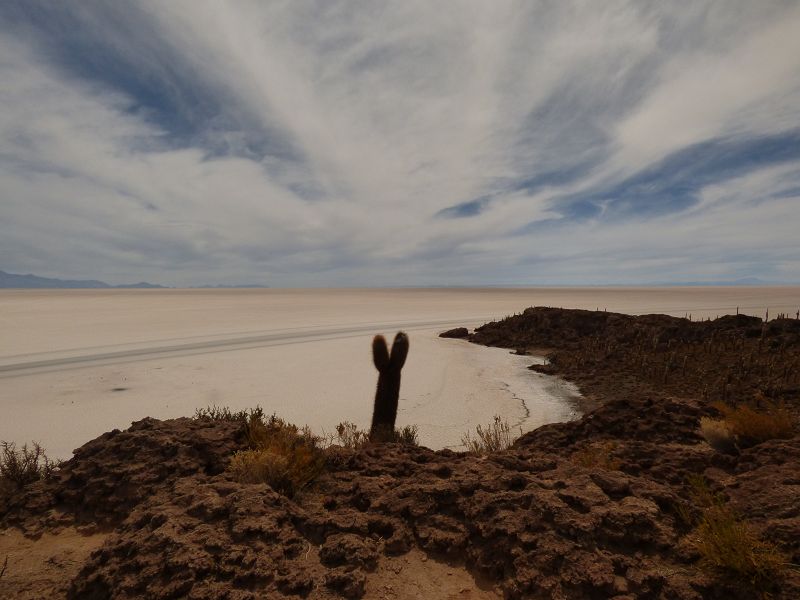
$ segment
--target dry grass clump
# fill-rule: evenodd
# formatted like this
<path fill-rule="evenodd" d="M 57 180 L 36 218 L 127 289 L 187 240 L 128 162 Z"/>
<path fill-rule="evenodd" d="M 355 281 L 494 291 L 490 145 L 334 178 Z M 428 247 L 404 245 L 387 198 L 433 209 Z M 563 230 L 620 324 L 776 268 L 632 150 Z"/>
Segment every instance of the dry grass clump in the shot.
<path fill-rule="evenodd" d="M 369 443 L 369 432 L 358 428 L 357 424 L 346 421 L 336 425 L 336 434 L 330 437 L 330 445 L 339 445 L 345 448 L 356 450 L 361 448 Z"/>
<path fill-rule="evenodd" d="M 510 429 L 508 422 L 499 416 L 495 416 L 492 422 L 485 427 L 481 425 L 476 426 L 476 434 L 474 438 L 468 431 L 463 435 L 461 440 L 468 452 L 475 454 L 485 454 L 507 449 L 511 447 L 517 436 L 512 435 Z"/>
<path fill-rule="evenodd" d="M 362 448 L 370 442 L 370 436 L 368 431 L 360 429 L 354 423 L 345 421 L 336 425 L 336 433 L 329 437 L 329 445 L 338 445 L 348 449 L 356 450 Z M 417 446 L 418 444 L 418 428 L 414 424 L 393 430 L 395 431 L 384 441 Z"/>
<path fill-rule="evenodd" d="M 707 417 L 700 418 L 700 432 L 702 436 L 711 447 L 715 450 L 722 453 L 736 453 L 737 450 L 734 436 L 727 422 L 723 419 L 714 419 Z"/>
<path fill-rule="evenodd" d="M 235 479 L 241 483 L 265 483 L 271 486 L 274 490 L 291 498 L 305 487 L 323 471 L 324 461 L 318 451 L 301 444 L 288 449 L 283 447 L 245 450 L 235 453 L 229 465 L 229 469 Z"/>
<path fill-rule="evenodd" d="M 39 444 L 34 442 L 30 448 L 25 444 L 18 450 L 15 444 L 3 441 L 0 445 L 0 480 L 7 482 L 21 488 L 26 485 L 41 479 L 46 480 L 52 477 L 60 465 L 60 461 L 53 461 L 47 457 L 44 450 Z"/>
<path fill-rule="evenodd" d="M 401 428 L 395 429 L 394 436 L 391 441 L 400 444 L 418 446 L 418 429 L 416 425 L 408 425 Z"/>
<path fill-rule="evenodd" d="M 267 416 L 261 407 L 235 412 L 226 407 L 211 406 L 196 410 L 194 418 L 201 419 L 243 422 L 248 448 L 234 454 L 228 468 L 235 479 L 241 483 L 266 483 L 279 492 L 291 497 L 304 488 L 323 471 L 325 466 L 324 441 L 322 437 L 313 434 L 308 426 L 300 427 L 285 421 L 275 415 Z M 344 422 L 337 426 L 336 433 L 327 439 L 327 445 L 336 444 L 356 450 L 369 442 L 369 433 L 359 429 L 354 423 Z M 404 444 L 417 445 L 417 426 L 407 426 L 395 430 L 391 441 Z"/>
<path fill-rule="evenodd" d="M 325 463 L 319 437 L 314 435 L 308 427 L 299 428 L 273 415 L 267 417 L 261 407 L 235 412 L 227 408 L 212 406 L 195 412 L 195 418 L 231 421 L 240 421 L 244 424 L 248 449 L 234 453 L 228 468 L 235 479 L 242 483 L 267 483 L 275 490 L 290 497 L 295 495 L 321 473 Z"/>
<path fill-rule="evenodd" d="M 579 466 L 591 469 L 614 470 L 619 470 L 621 466 L 621 461 L 617 458 L 613 456 L 613 451 L 617 448 L 617 444 L 611 440 L 604 442 L 596 442 L 572 453 L 570 457 L 570 461 Z"/>
<path fill-rule="evenodd" d="M 761 403 L 763 407 L 757 410 L 746 404 L 740 404 L 734 407 L 721 403 L 713 404 L 723 415 L 723 421 L 734 437 L 740 447 L 748 447 L 772 439 L 784 439 L 792 437 L 795 427 L 795 419 L 791 413 L 786 407 L 761 398 Z"/>
<path fill-rule="evenodd" d="M 291 481 L 289 475 L 289 464 L 286 457 L 266 450 L 245 450 L 235 453 L 231 460 L 229 468 L 235 479 L 241 483 L 260 483 L 267 482 L 276 490 L 284 493 L 291 488 Z"/>
<path fill-rule="evenodd" d="M 260 417 L 264 417 L 263 409 L 259 406 L 253 409 L 232 412 L 229 407 L 219 407 L 215 405 L 211 405 L 205 408 L 199 408 L 195 410 L 194 419 L 201 419 L 231 421 L 247 421 L 251 415 L 255 414 Z"/>
<path fill-rule="evenodd" d="M 700 512 L 693 520 L 695 527 L 690 541 L 700 555 L 700 567 L 709 572 L 748 584 L 760 590 L 768 589 L 773 581 L 783 573 L 789 565 L 788 558 L 774 545 L 759 538 L 750 525 L 745 521 L 727 504 L 722 496 L 711 492 L 705 480 L 700 476 L 689 480 L 692 500 L 700 507 Z"/>

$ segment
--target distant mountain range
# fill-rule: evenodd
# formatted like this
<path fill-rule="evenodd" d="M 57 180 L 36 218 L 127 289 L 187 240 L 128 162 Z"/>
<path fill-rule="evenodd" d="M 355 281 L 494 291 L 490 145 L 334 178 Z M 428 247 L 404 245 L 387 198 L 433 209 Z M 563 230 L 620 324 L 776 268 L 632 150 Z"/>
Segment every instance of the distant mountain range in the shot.
<path fill-rule="evenodd" d="M 113 285 L 97 280 L 66 280 L 55 278 L 42 277 L 31 274 L 14 274 L 0 271 L 0 289 L 166 289 L 170 287 L 144 282 L 129 284 Z M 214 285 L 192 286 L 192 288 L 205 289 L 227 289 L 250 288 L 257 289 L 270 287 L 260 284 L 250 283 L 246 284 L 224 285 L 220 284 Z"/>
<path fill-rule="evenodd" d="M 31 274 L 24 275 L 8 273 L 0 270 L 0 289 L 8 289 L 12 288 L 23 289 L 167 289 L 171 287 L 143 282 L 129 284 L 113 285 L 97 280 L 67 280 L 42 277 Z M 687 287 L 702 286 L 759 286 L 782 285 L 787 284 L 761 280 L 754 277 L 732 280 L 669 282 L 649 282 L 638 284 L 604 284 L 599 286 L 569 285 L 565 287 L 612 287 L 621 286 L 626 287 L 638 285 L 644 287 L 676 287 L 683 286 Z M 211 284 L 196 286 L 186 286 L 193 289 L 239 289 L 244 288 L 265 289 L 271 286 L 256 283 L 230 284 Z M 538 287 L 534 284 L 524 284 L 516 286 L 505 284 L 476 287 Z M 431 286 L 432 287 L 461 287 L 460 286 L 444 286 Z"/>
<path fill-rule="evenodd" d="M 69 280 L 41 277 L 30 274 L 25 275 L 8 273 L 0 270 L 0 288 L 49 289 L 127 289 L 143 288 L 145 289 L 164 288 L 164 286 L 143 282 L 131 284 L 113 285 L 97 280 Z"/>
<path fill-rule="evenodd" d="M 698 286 L 759 286 L 780 285 L 773 282 L 769 282 L 755 277 L 747 277 L 734 280 L 702 281 L 673 282 L 656 284 L 658 286 L 675 286 L 679 287 L 683 286 L 687 287 Z"/>

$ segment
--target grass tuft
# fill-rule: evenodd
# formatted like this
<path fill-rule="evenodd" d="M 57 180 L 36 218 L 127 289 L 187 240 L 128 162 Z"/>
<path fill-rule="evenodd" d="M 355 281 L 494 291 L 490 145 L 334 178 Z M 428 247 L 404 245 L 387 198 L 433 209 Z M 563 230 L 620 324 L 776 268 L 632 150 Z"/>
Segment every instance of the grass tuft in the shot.
<path fill-rule="evenodd" d="M 462 443 L 466 448 L 468 452 L 475 454 L 484 454 L 504 450 L 511 447 L 517 436 L 512 435 L 508 422 L 499 416 L 495 416 L 492 422 L 485 427 L 481 425 L 476 426 L 476 432 L 474 437 L 470 432 L 466 432 L 462 437 Z"/>
<path fill-rule="evenodd" d="M 408 425 L 398 429 L 395 429 L 393 442 L 406 445 L 418 446 L 418 429 L 416 425 Z"/>
<path fill-rule="evenodd" d="M 613 456 L 613 452 L 617 447 L 617 443 L 612 441 L 596 442 L 572 453 L 570 457 L 570 461 L 579 466 L 590 469 L 599 469 L 612 471 L 621 469 L 621 461 L 617 458 Z"/>
<path fill-rule="evenodd" d="M 348 421 L 337 424 L 336 429 L 336 433 L 329 437 L 329 445 L 338 445 L 348 449 L 358 450 L 370 443 L 370 436 L 368 431 L 359 429 L 357 425 Z M 418 428 L 414 425 L 408 425 L 397 429 L 382 441 L 418 446 Z"/>
<path fill-rule="evenodd" d="M 714 419 L 707 417 L 700 418 L 700 433 L 707 443 L 716 451 L 722 453 L 735 454 L 737 450 L 734 436 L 726 420 L 724 419 Z"/>
<path fill-rule="evenodd" d="M 336 434 L 330 436 L 330 445 L 338 445 L 348 449 L 357 450 L 365 446 L 369 443 L 369 432 L 358 428 L 357 424 L 346 421 L 336 425 Z"/>
<path fill-rule="evenodd" d="M 324 439 L 314 434 L 308 426 L 300 427 L 285 421 L 275 415 L 267 416 L 261 407 L 239 411 L 231 411 L 228 407 L 211 406 L 196 410 L 194 418 L 201 419 L 240 422 L 244 425 L 248 448 L 234 454 L 228 468 L 234 478 L 241 483 L 267 483 L 277 491 L 291 497 L 307 486 L 325 469 Z M 343 422 L 336 427 L 336 434 L 328 438 L 327 445 L 336 444 L 352 449 L 359 449 L 369 442 L 369 433 L 360 429 L 353 423 Z M 406 426 L 395 430 L 390 441 L 403 444 L 418 445 L 417 426 Z"/>
<path fill-rule="evenodd" d="M 260 406 L 248 410 L 232 411 L 226 407 L 211 406 L 196 410 L 194 418 L 238 422 L 242 422 L 245 428 L 248 449 L 234 453 L 227 469 L 239 483 L 266 483 L 280 493 L 292 497 L 309 484 L 323 471 L 325 462 L 320 437 L 314 435 L 307 426 L 300 428 L 274 415 L 267 416 Z"/>
<path fill-rule="evenodd" d="M 29 449 L 27 443 L 17 450 L 16 444 L 3 441 L 0 445 L 0 479 L 21 488 L 30 483 L 40 480 L 47 480 L 53 477 L 60 465 L 60 461 L 53 461 L 47 457 L 43 448 L 35 441 Z"/>
<path fill-rule="evenodd" d="M 789 565 L 788 557 L 775 545 L 761 539 L 747 522 L 738 515 L 734 509 L 727 504 L 721 495 L 712 493 L 703 477 L 697 476 L 689 480 L 691 497 L 695 504 L 699 506 L 699 513 L 692 519 L 695 526 L 691 541 L 700 556 L 700 567 L 710 573 L 723 576 L 739 582 L 748 584 L 761 591 L 767 590 Z"/>
<path fill-rule="evenodd" d="M 713 405 L 723 414 L 723 420 L 740 447 L 749 447 L 771 439 L 786 439 L 793 436 L 795 427 L 795 419 L 789 410 L 784 406 L 762 399 L 763 408 L 758 410 L 746 404 L 740 404 L 734 407 L 718 402 Z"/>
<path fill-rule="evenodd" d="M 231 422 L 240 421 L 246 422 L 253 416 L 263 419 L 264 411 L 259 405 L 252 409 L 232 412 L 229 407 L 219 407 L 215 405 L 207 406 L 209 407 L 196 409 L 194 417 L 196 419 L 231 421 Z"/>

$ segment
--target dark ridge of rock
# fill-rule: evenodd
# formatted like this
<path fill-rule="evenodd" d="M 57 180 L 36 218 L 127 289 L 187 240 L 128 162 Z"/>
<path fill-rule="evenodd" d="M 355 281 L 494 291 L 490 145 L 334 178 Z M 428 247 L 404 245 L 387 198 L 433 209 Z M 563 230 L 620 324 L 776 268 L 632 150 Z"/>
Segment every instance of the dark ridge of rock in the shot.
<path fill-rule="evenodd" d="M 76 450 L 73 457 L 63 464 L 52 481 L 35 483 L 19 494 L 0 498 L 0 524 L 18 526 L 29 535 L 38 535 L 44 527 L 62 525 L 72 522 L 106 528 L 113 526 L 124 520 L 132 509 L 159 489 L 169 486 L 180 478 L 201 473 L 213 475 L 223 472 L 235 451 L 246 446 L 242 423 L 183 418 L 167 421 L 146 418 L 136 422 L 126 431 L 115 430 L 104 434 Z M 42 521 L 40 514 L 50 512 L 50 521 Z"/>
<path fill-rule="evenodd" d="M 662 411 L 653 403 L 605 406 L 578 422 L 548 426 L 522 438 L 513 449 L 486 458 L 390 444 L 353 451 L 347 469 L 323 474 L 309 491 L 292 502 L 264 484 L 236 484 L 225 475 L 190 474 L 142 499 L 73 580 L 69 598 L 122 598 L 180 596 L 214 598 L 235 592 L 240 597 L 299 595 L 311 598 L 361 597 L 367 592 L 364 575 L 374 569 L 379 556 L 403 553 L 415 545 L 431 555 L 463 559 L 474 569 L 496 579 L 508 598 L 608 598 L 620 595 L 636 598 L 755 598 L 731 583 L 708 579 L 692 567 L 696 557 L 686 541 L 690 528 L 681 520 L 679 507 L 688 501 L 686 477 L 702 472 L 742 513 L 799 558 L 796 537 L 800 508 L 796 503 L 800 454 L 797 440 L 776 441 L 743 451 L 741 462 L 719 463 L 716 453 L 688 435 L 692 424 L 679 425 L 687 434 L 649 444 L 643 432 L 655 435 L 667 415 L 680 413 L 697 424 L 698 407 L 673 400 Z M 611 452 L 620 462 L 619 470 L 584 466 L 574 460 L 574 452 L 610 441 L 615 445 Z M 800 579 L 791 575 L 773 597 L 791 599 L 800 591 Z M 619 413 L 638 424 L 603 431 L 597 424 L 619 422 Z M 777 488 L 769 475 L 777 470 L 782 482 Z"/>
<path fill-rule="evenodd" d="M 635 316 L 606 312 L 535 307 L 498 322 L 486 323 L 469 336 L 471 342 L 517 350 L 521 348 L 550 349 L 547 365 L 532 365 L 530 369 L 547 374 L 556 374 L 576 383 L 586 396 L 605 402 L 611 399 L 630 399 L 643 394 L 694 398 L 708 405 L 715 401 L 730 402 L 751 401 L 757 397 L 787 404 L 800 415 L 800 320 L 781 318 L 764 323 L 760 318 L 743 315 L 729 315 L 710 321 L 696 321 L 663 315 L 647 315 Z"/>
<path fill-rule="evenodd" d="M 459 327 L 452 329 L 448 330 L 439 334 L 439 337 L 444 338 L 449 338 L 464 339 L 469 336 L 469 332 L 467 328 L 463 327 Z"/>
<path fill-rule="evenodd" d="M 667 344 L 670 339 L 684 342 L 705 341 L 714 336 L 719 341 L 723 339 L 731 340 L 749 336 L 761 336 L 764 323 L 761 318 L 744 315 L 727 315 L 711 321 L 692 321 L 688 319 L 657 314 L 635 316 L 613 312 L 534 307 L 526 309 L 523 313 L 478 327 L 470 336 L 470 340 L 484 345 L 514 348 L 529 346 L 534 347 L 571 348 L 588 339 L 595 338 L 605 344 L 631 342 L 641 338 L 656 346 Z M 800 321 L 793 319 L 776 319 L 767 324 L 765 333 L 767 337 L 797 336 L 800 332 Z"/>

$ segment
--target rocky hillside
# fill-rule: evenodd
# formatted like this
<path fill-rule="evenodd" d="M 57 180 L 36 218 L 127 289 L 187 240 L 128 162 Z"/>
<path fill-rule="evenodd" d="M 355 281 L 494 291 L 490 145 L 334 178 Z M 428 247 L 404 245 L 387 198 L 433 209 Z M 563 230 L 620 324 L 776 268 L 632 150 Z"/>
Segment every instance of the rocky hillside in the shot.
<path fill-rule="evenodd" d="M 35 538 L 74 527 L 88 535 L 100 531 L 108 537 L 63 580 L 45 588 L 50 598 L 401 598 L 402 590 L 386 585 L 386 566 L 421 552 L 426 565 L 468 570 L 479 582 L 450 594 L 443 582 L 433 597 L 472 598 L 726 598 L 800 598 L 800 539 L 800 441 L 795 430 L 779 439 L 745 443 L 737 438 L 729 451 L 714 450 L 700 433 L 700 419 L 721 417 L 712 401 L 723 398 L 732 406 L 757 393 L 762 402 L 795 405 L 799 327 L 787 320 L 767 324 L 741 316 L 701 324 L 661 316 L 644 317 L 531 308 L 524 314 L 479 328 L 471 340 L 516 349 L 552 347 L 550 371 L 567 375 L 602 404 L 578 421 L 544 426 L 520 438 L 512 448 L 483 456 L 394 444 L 374 444 L 355 450 L 333 446 L 325 451 L 325 468 L 312 484 L 290 499 L 266 484 L 238 483 L 227 468 L 232 454 L 248 445 L 244 422 L 206 419 L 142 420 L 125 432 L 113 431 L 85 445 L 49 480 L 5 491 L 0 500 L 0 526 Z M 713 562 L 713 542 L 719 523 L 736 539 L 721 548 L 737 548 L 744 558 L 738 569 Z M 0 585 L 0 594 L 15 594 L 12 561 Z"/>

